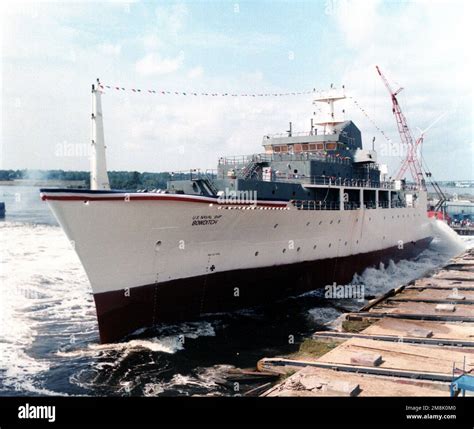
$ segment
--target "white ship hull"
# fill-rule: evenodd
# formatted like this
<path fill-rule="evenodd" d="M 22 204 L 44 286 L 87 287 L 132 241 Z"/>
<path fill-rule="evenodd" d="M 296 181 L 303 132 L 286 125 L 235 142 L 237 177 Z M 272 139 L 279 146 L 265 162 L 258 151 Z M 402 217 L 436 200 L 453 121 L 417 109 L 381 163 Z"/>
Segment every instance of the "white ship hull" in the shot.
<path fill-rule="evenodd" d="M 273 299 L 284 294 L 309 290 L 336 282 L 350 282 L 354 274 L 373 264 L 390 259 L 397 260 L 419 254 L 432 240 L 432 224 L 426 213 L 426 194 L 422 191 L 415 207 L 348 210 L 299 210 L 284 201 L 262 201 L 254 206 L 219 204 L 215 198 L 181 195 L 146 193 L 123 194 L 111 191 L 71 191 L 43 190 L 42 196 L 49 204 L 57 219 L 72 242 L 89 278 L 95 298 L 102 342 L 114 341 L 139 328 L 165 320 L 179 320 L 205 313 L 223 311 Z"/>

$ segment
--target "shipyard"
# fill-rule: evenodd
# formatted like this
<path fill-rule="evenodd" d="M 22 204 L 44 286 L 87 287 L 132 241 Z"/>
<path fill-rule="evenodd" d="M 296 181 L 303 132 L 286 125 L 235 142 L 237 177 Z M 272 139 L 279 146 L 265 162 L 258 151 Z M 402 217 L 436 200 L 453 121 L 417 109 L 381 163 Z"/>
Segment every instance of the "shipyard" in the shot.
<path fill-rule="evenodd" d="M 0 428 L 50 423 L 65 426 L 219 425 L 310 425 L 360 427 L 439 425 L 471 428 L 474 391 L 474 178 L 472 57 L 473 7 L 469 1 L 311 0 L 292 2 L 158 0 L 107 2 L 7 2 L 2 7 L 2 118 L 0 152 Z"/>
<path fill-rule="evenodd" d="M 474 252 L 471 250 L 455 257 L 444 267 L 428 276 L 398 287 L 372 300 L 358 311 L 341 315 L 337 329 L 314 332 L 309 342 L 321 343 L 322 356 L 313 356 L 302 349 L 296 357 L 264 358 L 258 362 L 257 368 L 265 373 L 289 374 L 285 380 L 264 391 L 260 396 L 332 396 L 442 396 L 473 395 L 472 373 L 474 346 L 473 336 L 474 328 Z"/>

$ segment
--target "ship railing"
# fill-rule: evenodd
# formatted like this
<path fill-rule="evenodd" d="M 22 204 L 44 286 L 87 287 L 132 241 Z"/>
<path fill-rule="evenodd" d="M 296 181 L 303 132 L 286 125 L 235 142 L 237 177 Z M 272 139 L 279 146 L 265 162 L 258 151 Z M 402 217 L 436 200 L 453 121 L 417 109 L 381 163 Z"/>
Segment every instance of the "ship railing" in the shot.
<path fill-rule="evenodd" d="M 340 206 L 339 202 L 332 201 L 312 200 L 291 200 L 290 202 L 293 206 L 299 210 L 339 210 Z M 378 207 L 385 208 L 405 208 L 407 205 L 400 201 L 392 201 L 391 206 L 388 201 L 378 202 Z M 361 202 L 351 201 L 349 202 L 344 202 L 344 210 L 356 210 L 361 208 Z M 376 209 L 377 205 L 375 201 L 369 201 L 363 203 L 364 209 Z"/>
<path fill-rule="evenodd" d="M 273 160 L 271 154 L 255 154 L 253 155 L 247 155 L 237 156 L 223 157 L 219 158 L 218 163 L 220 165 L 238 165 L 247 164 L 251 162 L 257 163 L 264 162 L 270 162 Z"/>
<path fill-rule="evenodd" d="M 191 169 L 187 170 L 174 171 L 169 173 L 169 181 L 190 180 L 200 179 L 215 180 L 218 176 L 218 170 L 214 169 L 207 169 L 203 170 L 199 169 Z"/>
<path fill-rule="evenodd" d="M 390 182 L 377 182 L 368 180 L 352 179 L 348 179 L 320 176 L 307 176 L 300 174 L 283 174 L 275 174 L 275 180 L 282 182 L 296 183 L 327 186 L 329 187 L 333 186 L 342 187 L 367 188 L 389 189 L 393 189 L 393 184 Z"/>
<path fill-rule="evenodd" d="M 320 133 L 319 134 L 314 130 L 312 131 L 308 131 L 292 132 L 291 135 L 287 132 L 288 133 L 280 133 L 268 134 L 263 137 L 267 139 L 275 138 L 290 137 L 305 136 L 326 135 L 328 134 Z"/>
<path fill-rule="evenodd" d="M 339 210 L 340 206 L 340 202 L 328 201 L 306 200 L 291 200 L 290 202 L 299 210 Z"/>
<path fill-rule="evenodd" d="M 421 189 L 426 189 L 415 184 L 406 184 L 401 186 L 403 190 L 418 191 Z"/>
<path fill-rule="evenodd" d="M 364 208 L 369 209 L 376 209 L 377 207 L 377 205 L 375 201 L 364 201 Z"/>
<path fill-rule="evenodd" d="M 352 159 L 348 157 L 337 156 L 329 154 L 325 154 L 318 152 L 302 152 L 298 153 L 286 153 L 260 154 L 237 156 L 223 157 L 219 158 L 218 162 L 219 166 L 230 165 L 230 166 L 243 165 L 253 162 L 260 163 L 267 163 L 277 161 L 293 161 L 316 160 L 332 163 L 349 165 L 352 163 Z"/>
<path fill-rule="evenodd" d="M 360 202 L 358 202 L 352 201 L 354 202 L 348 201 L 350 202 L 344 202 L 344 210 L 354 210 L 362 208 Z"/>

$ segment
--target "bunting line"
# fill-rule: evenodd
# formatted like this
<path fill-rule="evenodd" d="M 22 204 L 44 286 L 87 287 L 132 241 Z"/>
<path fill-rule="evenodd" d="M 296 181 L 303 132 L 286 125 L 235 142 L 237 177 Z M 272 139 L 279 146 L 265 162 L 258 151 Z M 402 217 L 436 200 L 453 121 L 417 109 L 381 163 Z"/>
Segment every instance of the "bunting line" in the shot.
<path fill-rule="evenodd" d="M 187 96 L 222 97 L 228 96 L 229 97 L 270 97 L 291 96 L 306 95 L 315 93 L 316 89 L 297 92 L 277 93 L 279 92 L 263 93 L 236 93 L 208 92 L 186 91 L 174 91 L 150 89 L 126 88 L 119 86 L 100 84 L 99 85 L 102 90 L 108 89 L 118 91 L 126 91 L 136 93 L 154 94 L 158 95 Z"/>
<path fill-rule="evenodd" d="M 168 95 L 175 96 L 209 97 L 271 97 L 294 96 L 313 94 L 317 94 L 316 89 L 296 92 L 277 93 L 248 93 L 208 92 L 186 91 L 174 91 L 150 89 L 128 88 L 115 85 L 109 85 L 100 83 L 99 86 L 102 90 L 109 89 L 114 91 L 127 92 L 168 96 Z M 377 130 L 389 143 L 393 145 L 392 141 L 378 125 L 374 121 L 357 101 L 351 97 L 347 97 L 351 99 L 356 106 L 365 116 Z"/>
<path fill-rule="evenodd" d="M 368 114 L 365 110 L 355 99 L 351 98 L 353 102 L 361 111 L 365 116 L 372 124 L 390 144 L 393 145 L 393 143 L 392 141 L 385 133 L 374 121 Z"/>

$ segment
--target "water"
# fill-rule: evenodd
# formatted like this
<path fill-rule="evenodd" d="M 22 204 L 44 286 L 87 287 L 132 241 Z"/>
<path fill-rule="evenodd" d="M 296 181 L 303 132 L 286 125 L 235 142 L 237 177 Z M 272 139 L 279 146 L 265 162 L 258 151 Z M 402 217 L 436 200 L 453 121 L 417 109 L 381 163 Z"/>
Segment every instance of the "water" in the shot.
<path fill-rule="evenodd" d="M 0 198 L 7 204 L 7 219 L 0 223 L 0 382 L 0 395 L 130 395 L 149 396 L 172 395 L 235 395 L 234 384 L 225 378 L 231 367 L 254 367 L 259 358 L 296 351 L 299 342 L 315 330 L 323 329 L 345 311 L 358 309 L 363 303 L 350 300 L 325 300 L 322 291 L 316 291 L 253 310 L 211 316 L 197 322 L 157 326 L 121 343 L 110 345 L 99 345 L 94 305 L 87 278 L 69 242 L 43 203 L 36 188 L 0 187 Z M 438 236 L 429 248 L 414 261 L 404 261 L 376 269 L 370 268 L 352 282 L 365 285 L 367 294 L 375 295 L 406 282 L 441 264 L 461 250 L 465 244 L 442 223 L 438 223 Z M 254 386 L 242 384 L 240 393 Z M 469 245 L 473 244 L 471 237 L 466 239 Z"/>
<path fill-rule="evenodd" d="M 54 225 L 59 225 L 48 208 L 46 204 L 42 202 L 39 196 L 39 188 L 26 186 L 0 186 L 0 201 L 5 202 L 6 210 L 6 215 L 5 220 L 27 223 Z"/>
<path fill-rule="evenodd" d="M 464 196 L 468 199 L 472 199 L 474 196 L 474 187 L 463 188 L 455 187 L 441 186 L 441 188 L 443 192 L 446 196 L 453 196 L 455 195 L 459 197 Z M 435 193 L 435 191 L 433 187 L 429 184 L 427 186 L 428 192 Z"/>

